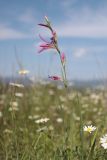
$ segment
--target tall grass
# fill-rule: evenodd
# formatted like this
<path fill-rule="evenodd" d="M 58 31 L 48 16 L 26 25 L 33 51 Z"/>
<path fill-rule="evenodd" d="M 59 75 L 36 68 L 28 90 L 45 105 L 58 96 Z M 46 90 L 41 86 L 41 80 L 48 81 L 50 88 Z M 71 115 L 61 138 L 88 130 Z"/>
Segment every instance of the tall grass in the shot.
<path fill-rule="evenodd" d="M 79 90 L 73 89 L 68 91 L 68 95 L 66 98 L 66 90 L 60 87 L 58 87 L 52 84 L 42 85 L 44 84 L 40 84 L 22 88 L 16 88 L 13 93 L 13 87 L 8 86 L 7 88 L 3 89 L 1 84 L 0 103 L 0 108 L 2 115 L 0 118 L 0 159 L 5 160 L 13 159 L 22 160 L 59 160 L 90 160 L 107 160 L 107 154 L 103 147 L 100 146 L 99 138 L 107 132 L 106 125 L 107 125 L 106 110 L 106 105 L 105 98 L 107 95 L 107 93 L 100 90 L 83 89 Z M 84 132 L 83 127 L 85 125 L 89 125 L 91 124 L 97 126 L 97 130 L 92 133 Z M 18 103 L 17 110 L 8 111 L 11 106 L 12 107 L 10 102 L 14 102 L 14 101 Z M 36 123 L 38 119 L 45 118 L 50 118 L 47 122 L 40 123 Z M 23 97 L 19 97 L 15 96 L 15 92 L 19 92 L 23 93 Z"/>

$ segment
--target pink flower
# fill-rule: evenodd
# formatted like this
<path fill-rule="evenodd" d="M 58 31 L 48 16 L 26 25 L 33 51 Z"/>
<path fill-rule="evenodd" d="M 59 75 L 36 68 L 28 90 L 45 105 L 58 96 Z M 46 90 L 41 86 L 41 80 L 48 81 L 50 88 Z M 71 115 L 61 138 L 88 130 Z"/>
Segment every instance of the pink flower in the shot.
<path fill-rule="evenodd" d="M 49 43 L 45 44 L 46 43 L 40 45 L 40 47 L 41 48 L 38 52 L 40 53 L 45 50 L 54 48 L 54 45 L 52 44 L 47 44 Z"/>
<path fill-rule="evenodd" d="M 50 42 L 49 42 L 46 40 L 40 35 L 39 34 L 40 39 L 45 43 L 43 43 L 39 46 L 40 48 L 40 50 L 38 52 L 40 53 L 45 50 L 50 49 L 54 49 L 55 48 L 54 43 L 54 38 L 51 37 L 50 40 Z"/>
<path fill-rule="evenodd" d="M 57 40 L 56 32 L 54 31 L 50 25 L 50 23 L 47 17 L 45 15 L 45 18 L 46 24 L 41 24 L 43 23 L 37 24 L 39 25 L 47 28 L 51 31 L 52 37 L 51 37 L 49 42 L 46 40 L 40 35 L 39 36 L 42 41 L 44 42 L 46 43 L 44 43 L 39 46 L 40 48 L 39 52 L 38 50 L 39 53 L 45 50 L 50 49 L 55 49 L 55 45 Z"/>
<path fill-rule="evenodd" d="M 48 78 L 50 78 L 52 80 L 61 80 L 61 77 L 55 76 L 48 76 Z"/>
<path fill-rule="evenodd" d="M 64 64 L 66 60 L 65 54 L 63 52 L 61 55 L 61 60 Z"/>

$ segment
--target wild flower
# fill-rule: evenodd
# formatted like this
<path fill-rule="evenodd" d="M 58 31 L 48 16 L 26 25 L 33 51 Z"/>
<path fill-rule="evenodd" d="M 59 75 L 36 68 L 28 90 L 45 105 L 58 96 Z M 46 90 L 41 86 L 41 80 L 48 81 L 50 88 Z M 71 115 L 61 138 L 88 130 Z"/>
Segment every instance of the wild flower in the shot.
<path fill-rule="evenodd" d="M 50 42 L 48 42 L 45 40 L 43 40 L 45 39 L 41 37 L 43 36 L 39 36 L 41 39 L 42 40 L 45 42 L 43 43 L 39 46 L 40 48 L 41 49 L 37 52 L 41 53 L 43 51 L 50 49 L 55 49 L 52 39 Z"/>
<path fill-rule="evenodd" d="M 48 128 L 49 131 L 53 131 L 54 129 L 54 128 L 51 124 Z"/>
<path fill-rule="evenodd" d="M 20 93 L 19 92 L 15 93 L 16 98 L 17 97 L 21 97 L 19 98 L 23 97 L 23 93 Z"/>
<path fill-rule="evenodd" d="M 26 75 L 30 72 L 28 70 L 22 69 L 23 70 L 19 70 L 18 73 L 20 75 Z"/>
<path fill-rule="evenodd" d="M 24 88 L 24 85 L 23 84 L 13 83 L 10 82 L 9 85 L 14 87 L 23 88 Z"/>
<path fill-rule="evenodd" d="M 48 130 L 47 126 L 44 126 L 44 127 L 37 129 L 38 134 L 39 132 L 43 132 Z"/>
<path fill-rule="evenodd" d="M 34 116 L 30 115 L 28 117 L 29 120 L 34 120 L 40 117 L 39 115 L 32 115 Z"/>
<path fill-rule="evenodd" d="M 66 59 L 65 54 L 63 52 L 61 55 L 61 60 L 63 64 L 64 65 L 65 65 Z"/>
<path fill-rule="evenodd" d="M 52 28 L 51 24 L 46 16 L 45 17 L 45 23 L 40 23 L 39 25 L 41 26 L 49 29 L 51 33 L 51 37 L 49 42 L 46 40 L 40 35 L 39 36 L 40 38 L 44 43 L 39 46 L 40 48 L 39 53 L 45 50 L 50 49 L 55 49 L 57 52 L 60 58 L 61 65 L 62 67 L 61 66 L 62 72 L 62 79 L 65 87 L 67 87 L 66 73 L 65 66 L 65 54 L 61 52 L 59 48 L 57 39 L 57 35 L 53 28 Z M 55 80 L 61 80 L 61 78 L 56 76 L 49 76 L 50 79 Z"/>
<path fill-rule="evenodd" d="M 54 95 L 55 94 L 53 90 L 51 89 L 47 92 L 49 92 L 49 95 Z"/>
<path fill-rule="evenodd" d="M 9 107 L 9 110 L 10 112 L 15 111 L 19 111 L 19 108 L 16 106 L 11 106 L 13 107 Z"/>
<path fill-rule="evenodd" d="M 29 115 L 28 118 L 29 120 L 33 120 L 33 116 Z"/>
<path fill-rule="evenodd" d="M 18 107 L 18 102 L 16 101 L 12 101 L 14 102 L 10 102 L 10 105 L 13 107 Z"/>
<path fill-rule="evenodd" d="M 48 78 L 50 78 L 52 80 L 61 80 L 61 77 L 57 76 L 48 76 Z"/>
<path fill-rule="evenodd" d="M 59 123 L 62 123 L 63 121 L 63 119 L 62 118 L 58 118 L 55 120 Z"/>
<path fill-rule="evenodd" d="M 9 129 L 6 129 L 5 128 L 4 133 L 8 134 L 12 134 L 13 132 L 13 131 Z"/>
<path fill-rule="evenodd" d="M 67 97 L 61 96 L 59 98 L 61 102 L 66 102 L 67 99 L 65 98 Z"/>
<path fill-rule="evenodd" d="M 18 102 L 16 101 L 12 101 L 14 102 L 10 102 L 10 106 L 12 107 L 9 107 L 9 111 L 11 112 L 12 111 L 18 111 L 19 110 L 18 106 Z"/>
<path fill-rule="evenodd" d="M 96 127 L 91 125 L 89 126 L 84 126 L 83 129 L 86 133 L 87 132 L 91 133 L 96 130 Z"/>
<path fill-rule="evenodd" d="M 41 123 L 45 123 L 49 121 L 49 118 L 43 118 L 36 120 L 35 123 L 40 124 Z"/>
<path fill-rule="evenodd" d="M 101 146 L 105 149 L 107 149 L 107 134 L 106 134 L 101 138 L 100 139 Z"/>

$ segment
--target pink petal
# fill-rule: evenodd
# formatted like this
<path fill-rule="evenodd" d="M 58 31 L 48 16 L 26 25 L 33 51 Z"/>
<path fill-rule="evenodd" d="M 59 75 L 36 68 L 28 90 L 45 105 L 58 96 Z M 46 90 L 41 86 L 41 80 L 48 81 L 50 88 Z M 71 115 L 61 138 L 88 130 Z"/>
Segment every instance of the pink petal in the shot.
<path fill-rule="evenodd" d="M 48 78 L 50 78 L 52 80 L 61 80 L 61 78 L 57 76 L 48 76 Z"/>
<path fill-rule="evenodd" d="M 48 25 L 42 24 L 37 24 L 44 27 L 49 28 Z"/>
<path fill-rule="evenodd" d="M 66 58 L 64 53 L 61 54 L 61 59 L 64 64 Z"/>
<path fill-rule="evenodd" d="M 47 41 L 39 34 L 40 39 L 45 42 L 48 43 L 50 42 Z"/>

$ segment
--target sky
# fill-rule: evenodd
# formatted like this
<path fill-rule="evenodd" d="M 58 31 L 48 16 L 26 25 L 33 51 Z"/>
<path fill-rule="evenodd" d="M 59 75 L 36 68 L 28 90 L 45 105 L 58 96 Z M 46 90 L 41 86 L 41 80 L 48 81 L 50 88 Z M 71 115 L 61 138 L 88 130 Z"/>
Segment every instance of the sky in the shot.
<path fill-rule="evenodd" d="M 44 16 L 47 16 L 51 22 L 52 25 L 58 36 L 59 48 L 62 50 L 60 51 L 65 53 L 66 57 L 66 65 L 67 75 L 68 79 L 78 79 L 85 80 L 94 79 L 107 78 L 107 0 L 22 0 L 0 0 L 0 76 L 6 77 L 9 76 L 16 75 L 19 68 L 18 61 L 24 66 L 24 68 L 30 71 L 29 77 L 47 78 L 49 74 L 50 75 L 60 75 L 61 73 L 60 61 L 58 55 L 54 50 L 49 50 L 38 54 L 38 48 L 41 41 L 39 38 L 39 33 L 47 39 L 49 35 L 47 29 L 42 27 L 38 26 L 38 23 L 44 23 Z"/>

